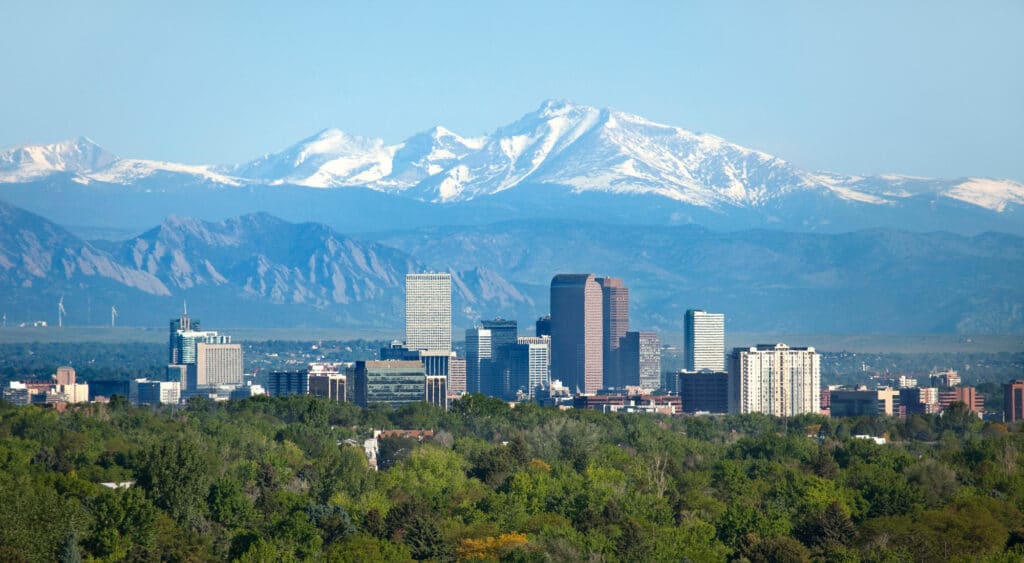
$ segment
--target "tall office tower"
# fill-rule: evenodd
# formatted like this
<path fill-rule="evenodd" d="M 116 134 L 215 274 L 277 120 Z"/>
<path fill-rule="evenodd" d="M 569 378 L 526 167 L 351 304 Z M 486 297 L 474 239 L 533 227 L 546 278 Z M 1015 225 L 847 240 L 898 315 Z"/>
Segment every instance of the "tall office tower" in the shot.
<path fill-rule="evenodd" d="M 196 345 L 196 359 L 192 374 L 188 379 L 187 386 L 189 390 L 207 386 L 236 385 L 243 385 L 243 354 L 240 344 L 216 344 L 199 341 Z"/>
<path fill-rule="evenodd" d="M 714 371 L 725 371 L 724 324 L 724 314 L 708 313 L 701 310 L 688 310 L 685 315 L 684 330 L 684 370 L 691 371 L 709 370 Z"/>
<path fill-rule="evenodd" d="M 619 350 L 619 377 L 614 385 L 606 380 L 606 386 L 621 389 L 628 385 L 653 390 L 661 387 L 661 354 L 660 341 L 656 333 L 650 332 L 635 332 L 628 332 L 620 339 L 621 343 Z"/>
<path fill-rule="evenodd" d="M 778 416 L 791 416 L 806 413 L 818 413 L 820 409 L 820 357 L 812 347 L 802 348 L 791 348 L 782 343 L 774 345 L 760 345 L 748 348 L 735 348 L 730 357 L 731 401 L 737 405 L 737 409 L 731 412 L 747 413 L 758 412 Z"/>
<path fill-rule="evenodd" d="M 481 392 L 493 397 L 514 398 L 511 380 L 511 348 L 517 343 L 518 333 L 517 321 L 498 318 L 491 320 L 481 321 L 481 326 L 491 332 L 491 361 L 481 363 L 487 367 L 481 369 Z"/>
<path fill-rule="evenodd" d="M 641 388 L 653 390 L 658 389 L 661 385 L 661 343 L 656 333 L 650 332 L 639 332 L 639 384 Z"/>
<path fill-rule="evenodd" d="M 490 330 L 482 328 L 466 329 L 466 393 L 482 393 L 482 372 L 489 367 L 492 350 L 492 335 Z"/>
<path fill-rule="evenodd" d="M 603 386 L 603 334 L 602 291 L 593 274 L 558 274 L 552 279 L 550 291 L 552 354 L 552 378 L 560 380 L 574 393 L 594 394 Z"/>
<path fill-rule="evenodd" d="M 451 276 L 447 273 L 426 273 L 422 274 L 406 274 L 406 347 L 413 350 L 451 351 Z"/>
<path fill-rule="evenodd" d="M 621 278 L 607 277 L 595 278 L 602 291 L 602 312 L 603 382 L 603 386 L 621 386 L 622 378 L 618 353 L 621 340 L 629 330 L 629 289 L 622 284 Z"/>
<path fill-rule="evenodd" d="M 546 315 L 538 318 L 535 324 L 535 335 L 538 337 L 547 336 L 551 335 L 551 315 Z"/>
<path fill-rule="evenodd" d="M 180 357 L 180 349 L 178 345 L 177 335 L 179 332 L 200 331 L 200 321 L 197 319 L 191 319 L 187 313 L 187 309 L 185 309 L 181 317 L 177 319 L 171 319 L 169 325 L 169 364 L 184 364 Z"/>
<path fill-rule="evenodd" d="M 364 408 L 371 404 L 381 402 L 389 403 L 394 408 L 407 404 L 426 400 L 426 382 L 427 378 L 423 364 L 419 361 L 399 361 L 356 361 L 354 373 L 355 384 L 354 389 L 355 402 Z"/>
<path fill-rule="evenodd" d="M 1014 380 L 1004 385 L 1004 422 L 1011 422 L 1024 420 L 1024 380 Z"/>
<path fill-rule="evenodd" d="M 517 344 L 512 347 L 511 362 L 511 394 L 516 396 L 520 393 L 534 399 L 538 389 L 546 389 L 550 387 L 550 337 L 518 337 Z"/>
<path fill-rule="evenodd" d="M 467 359 L 454 357 L 449 362 L 448 390 L 449 396 L 459 397 L 467 392 Z"/>

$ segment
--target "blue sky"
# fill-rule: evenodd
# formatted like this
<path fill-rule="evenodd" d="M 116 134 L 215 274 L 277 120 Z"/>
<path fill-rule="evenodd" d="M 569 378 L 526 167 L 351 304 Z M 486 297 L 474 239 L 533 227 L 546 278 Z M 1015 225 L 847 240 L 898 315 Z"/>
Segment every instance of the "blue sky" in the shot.
<path fill-rule="evenodd" d="M 989 176 L 1024 180 L 1024 3 L 1017 0 L 977 2 L 425 2 L 273 3 L 251 2 L 17 2 L 5 1 L 0 26 L 0 147 L 87 135 L 119 155 L 197 163 L 232 163 L 277 150 L 328 126 L 396 142 L 439 123 L 464 135 L 484 134 L 536 108 L 545 98 L 569 98 L 579 103 L 628 111 L 661 122 L 710 133 L 777 155 L 807 169 L 867 174 L 892 172 L 933 176 Z"/>

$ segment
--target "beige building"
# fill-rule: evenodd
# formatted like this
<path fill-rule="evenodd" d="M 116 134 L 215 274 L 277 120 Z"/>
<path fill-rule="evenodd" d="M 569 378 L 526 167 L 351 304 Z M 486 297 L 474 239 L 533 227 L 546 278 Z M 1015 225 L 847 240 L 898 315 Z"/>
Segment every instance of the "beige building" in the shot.
<path fill-rule="evenodd" d="M 190 378 L 188 389 L 194 389 L 199 387 L 234 386 L 243 384 L 243 356 L 240 344 L 215 344 L 200 342 L 196 344 L 196 362 L 194 366 L 194 373 Z"/>
<path fill-rule="evenodd" d="M 792 348 L 782 343 L 773 345 L 760 345 L 748 348 L 735 348 L 730 358 L 730 392 L 731 412 L 748 413 L 758 412 L 778 416 L 792 416 L 805 413 L 818 413 L 820 409 L 820 357 L 812 347 L 802 348 Z"/>
<path fill-rule="evenodd" d="M 422 274 L 406 274 L 406 347 L 411 350 L 451 351 L 451 276 L 447 273 L 424 273 Z"/>

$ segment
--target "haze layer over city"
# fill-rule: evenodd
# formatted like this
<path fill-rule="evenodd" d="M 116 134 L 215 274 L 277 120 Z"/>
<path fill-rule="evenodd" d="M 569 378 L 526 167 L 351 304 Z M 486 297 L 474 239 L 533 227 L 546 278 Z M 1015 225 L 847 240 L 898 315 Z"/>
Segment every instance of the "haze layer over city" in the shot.
<path fill-rule="evenodd" d="M 1005 2 L 862 5 L 688 2 L 296 4 L 187 2 L 159 5 L 25 3 L 6 7 L 0 22 L 0 202 L 0 497 L 0 560 L 25 561 L 206 560 L 249 561 L 1020 561 L 1024 555 L 1024 232 L 1024 72 L 1024 6 Z"/>

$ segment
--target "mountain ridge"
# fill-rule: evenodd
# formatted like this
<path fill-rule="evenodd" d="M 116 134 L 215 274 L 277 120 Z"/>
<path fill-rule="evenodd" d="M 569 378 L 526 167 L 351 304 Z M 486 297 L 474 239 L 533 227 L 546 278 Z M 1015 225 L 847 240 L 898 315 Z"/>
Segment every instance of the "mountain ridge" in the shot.
<path fill-rule="evenodd" d="M 931 179 L 892 175 L 864 177 L 802 170 L 780 158 L 732 143 L 720 137 L 661 124 L 621 111 L 578 105 L 562 100 L 548 100 L 534 111 L 482 138 L 463 137 L 440 126 L 413 135 L 401 143 L 386 145 L 382 139 L 349 135 L 338 129 L 325 129 L 281 150 L 238 165 L 187 165 L 152 160 L 120 159 L 85 137 L 48 145 L 25 145 L 0 152 L 0 184 L 17 184 L 67 173 L 79 185 L 94 182 L 132 186 L 151 180 L 161 186 L 186 184 L 227 187 L 291 185 L 322 189 L 365 188 L 436 203 L 460 203 L 493 196 L 525 184 L 568 187 L 574 193 L 648 194 L 711 210 L 760 208 L 805 193 L 833 196 L 850 203 L 896 207 L 912 195 L 960 201 L 996 213 L 1024 205 L 1024 183 L 988 178 Z"/>

